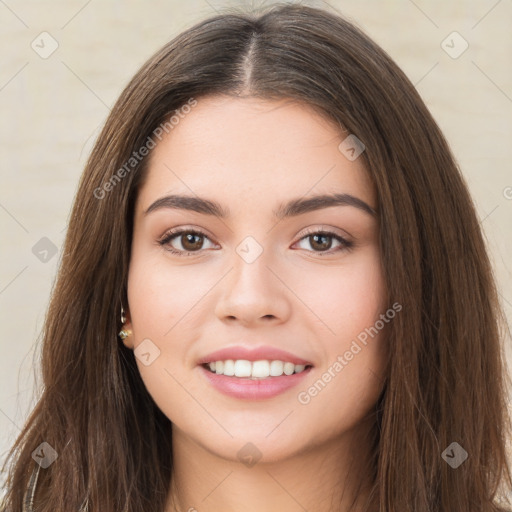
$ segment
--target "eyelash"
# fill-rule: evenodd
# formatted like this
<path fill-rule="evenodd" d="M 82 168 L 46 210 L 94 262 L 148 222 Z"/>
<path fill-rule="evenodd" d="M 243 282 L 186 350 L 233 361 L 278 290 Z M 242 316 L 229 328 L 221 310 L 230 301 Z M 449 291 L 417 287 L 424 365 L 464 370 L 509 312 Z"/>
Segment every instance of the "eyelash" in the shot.
<path fill-rule="evenodd" d="M 169 246 L 165 249 L 178 256 L 187 256 L 197 254 L 203 250 L 194 251 L 183 251 L 172 248 L 169 244 L 171 240 L 183 234 L 191 234 L 201 236 L 209 239 L 208 234 L 196 229 L 175 229 L 167 232 L 157 243 L 161 246 Z M 328 255 L 338 252 L 349 251 L 354 247 L 354 243 L 331 231 L 319 230 L 308 230 L 297 242 L 314 235 L 321 235 L 331 237 L 340 242 L 341 246 L 336 249 L 330 249 L 327 251 L 311 251 L 321 256 Z"/>

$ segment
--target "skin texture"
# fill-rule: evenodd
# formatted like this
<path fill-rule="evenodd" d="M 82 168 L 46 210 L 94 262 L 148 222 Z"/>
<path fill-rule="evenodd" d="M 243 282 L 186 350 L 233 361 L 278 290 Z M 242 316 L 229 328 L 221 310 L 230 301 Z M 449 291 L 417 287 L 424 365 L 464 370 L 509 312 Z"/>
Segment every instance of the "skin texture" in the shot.
<path fill-rule="evenodd" d="M 308 106 L 285 100 L 274 101 L 216 96 L 202 99 L 151 152 L 147 178 L 138 196 L 134 214 L 134 231 L 128 282 L 128 327 L 134 332 L 124 343 L 133 349 L 148 338 L 161 353 L 148 367 L 137 358 L 139 371 L 150 395 L 173 424 L 173 456 L 175 472 L 168 510 L 227 511 L 327 511 L 340 504 L 347 511 L 352 490 L 365 478 L 357 471 L 369 456 L 365 439 L 372 422 L 364 418 L 371 413 L 383 386 L 387 345 L 383 328 L 343 367 L 307 405 L 298 401 L 298 393 L 308 389 L 350 348 L 354 339 L 388 310 L 379 253 L 377 217 L 352 206 L 334 206 L 277 221 L 271 212 L 290 199 L 335 192 L 352 194 L 377 210 L 377 199 L 361 158 L 350 162 L 337 147 L 347 134 Z M 196 361 L 218 349 L 237 345 L 249 347 L 272 345 L 310 361 L 314 368 L 298 386 L 266 400 L 243 400 L 222 395 L 208 383 Z M 172 192 L 213 199 L 231 212 L 226 219 L 184 210 L 164 208 L 143 214 L 154 201 Z M 355 244 L 348 251 L 333 238 L 325 256 L 306 231 L 331 230 Z M 207 235 L 186 246 L 187 240 L 178 235 L 166 247 L 158 244 L 170 229 L 183 227 L 203 230 Z M 264 252 L 250 265 L 235 250 L 246 236 L 254 237 Z M 262 456 L 251 468 L 240 462 L 238 451 L 250 441 Z M 177 256 L 166 250 L 170 246 L 180 250 L 198 247 L 192 255 Z"/>

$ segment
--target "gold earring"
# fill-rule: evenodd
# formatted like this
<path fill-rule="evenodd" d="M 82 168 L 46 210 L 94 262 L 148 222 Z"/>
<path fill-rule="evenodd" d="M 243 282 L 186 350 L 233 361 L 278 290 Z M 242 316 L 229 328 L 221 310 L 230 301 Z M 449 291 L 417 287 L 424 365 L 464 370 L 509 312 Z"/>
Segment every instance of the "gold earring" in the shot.
<path fill-rule="evenodd" d="M 132 331 L 128 329 L 122 329 L 118 334 L 118 335 L 122 341 L 129 337 L 132 333 Z"/>
<path fill-rule="evenodd" d="M 118 334 L 118 335 L 122 341 L 129 337 L 132 333 L 132 331 L 128 329 L 124 329 L 124 325 L 126 321 L 126 318 L 123 306 L 121 306 L 121 323 L 123 324 L 123 328 Z"/>

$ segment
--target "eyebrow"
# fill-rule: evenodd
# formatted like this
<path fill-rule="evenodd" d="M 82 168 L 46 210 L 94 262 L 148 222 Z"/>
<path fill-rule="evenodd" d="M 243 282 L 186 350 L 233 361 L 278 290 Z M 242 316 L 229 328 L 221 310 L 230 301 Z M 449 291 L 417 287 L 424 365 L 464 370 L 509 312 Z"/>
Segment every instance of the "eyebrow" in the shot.
<path fill-rule="evenodd" d="M 334 206 L 349 206 L 354 207 L 374 217 L 377 215 L 376 210 L 362 200 L 350 194 L 325 194 L 304 198 L 297 198 L 279 206 L 278 210 L 273 210 L 274 217 L 281 220 L 285 218 L 294 217 L 306 213 Z M 145 210 L 144 215 L 164 208 L 173 209 L 183 209 L 217 217 L 223 219 L 230 217 L 230 211 L 214 201 L 196 196 L 180 195 L 170 195 L 159 198 Z"/>

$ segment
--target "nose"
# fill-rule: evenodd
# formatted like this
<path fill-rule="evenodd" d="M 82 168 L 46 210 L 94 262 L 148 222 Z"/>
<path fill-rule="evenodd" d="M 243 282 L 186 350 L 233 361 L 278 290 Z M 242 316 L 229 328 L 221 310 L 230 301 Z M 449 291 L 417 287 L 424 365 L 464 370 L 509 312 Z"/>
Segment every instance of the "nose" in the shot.
<path fill-rule="evenodd" d="M 268 250 L 264 249 L 261 255 L 254 261 L 249 263 L 235 253 L 232 262 L 232 269 L 222 281 L 220 297 L 216 305 L 215 312 L 218 318 L 225 322 L 238 322 L 244 326 L 248 326 L 271 322 L 275 324 L 283 323 L 289 318 L 291 310 L 291 292 L 284 283 L 285 279 L 279 275 L 279 265 L 275 263 L 276 258 L 272 258 Z"/>

